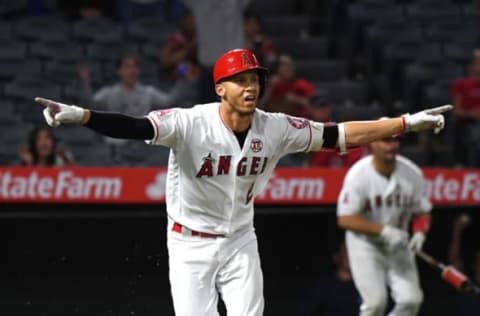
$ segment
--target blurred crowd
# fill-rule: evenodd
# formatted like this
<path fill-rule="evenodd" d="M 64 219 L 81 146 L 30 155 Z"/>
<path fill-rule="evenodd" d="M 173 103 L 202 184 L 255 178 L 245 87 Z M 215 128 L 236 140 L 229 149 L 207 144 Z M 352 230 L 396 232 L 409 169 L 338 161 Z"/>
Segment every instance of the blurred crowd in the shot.
<path fill-rule="evenodd" d="M 70 38 L 44 38 L 39 40 L 47 47 L 46 54 L 64 49 L 71 51 L 72 41 L 88 46 L 85 54 L 81 53 L 68 63 L 70 77 L 64 76 L 55 78 L 61 85 L 61 101 L 107 111 L 117 111 L 135 116 L 141 116 L 156 108 L 187 107 L 216 100 L 212 79 L 212 66 L 218 55 L 232 48 L 243 47 L 251 49 L 270 72 L 267 88 L 259 107 L 266 111 L 281 112 L 326 123 L 357 119 L 376 119 L 382 116 L 392 116 L 430 105 L 422 102 L 454 103 L 455 110 L 448 120 L 447 131 L 438 137 L 427 135 L 405 137 L 405 154 L 421 165 L 439 165 L 459 167 L 475 167 L 479 166 L 480 120 L 480 51 L 470 48 L 467 61 L 455 63 L 462 69 L 453 76 L 437 79 L 447 81 L 449 94 L 443 88 L 443 98 L 425 98 L 425 93 L 435 88 L 438 80 L 431 86 L 424 80 L 410 80 L 410 66 L 417 72 L 417 59 L 411 65 L 399 57 L 389 64 L 389 49 L 382 53 L 369 39 L 371 28 L 384 24 L 378 16 L 364 17 L 361 13 L 372 1 L 346 1 L 340 5 L 335 1 L 280 1 L 287 9 L 279 10 L 274 1 L 266 1 L 263 6 L 250 0 L 209 1 L 177 0 L 121 0 L 113 1 L 91 0 L 73 1 L 51 0 L 26 0 L 4 5 L 0 10 L 4 22 L 14 24 L 24 18 L 60 18 L 73 27 L 74 39 L 67 44 Z M 281 160 L 280 166 L 313 167 L 347 167 L 368 153 L 368 148 L 356 148 L 342 156 L 333 151 L 290 155 Z M 25 138 L 22 144 L 17 144 L 18 157 L 0 155 L 1 164 L 58 165 L 72 164 L 78 151 L 74 144 L 63 142 L 65 159 L 38 160 L 26 158 L 33 155 L 32 141 Z M 108 147 L 105 160 L 97 164 L 143 165 L 144 161 L 124 161 L 114 158 L 128 143 L 103 138 L 94 140 Z M 393 12 L 400 4 L 405 6 L 402 19 L 415 19 L 416 2 L 389 1 L 389 6 L 382 4 L 380 11 Z M 29 79 L 4 77 L 1 82 L 7 99 L 17 100 L 11 91 Z M 40 130 L 41 119 L 37 117 L 28 121 L 32 136 Z M 470 5 L 469 1 L 444 0 L 461 9 Z M 81 158 L 76 161 L 81 165 L 93 165 L 96 161 Z M 355 36 L 361 28 L 369 35 L 362 41 Z M 30 107 L 23 109 L 14 104 L 13 112 L 32 111 Z M 50 155 L 55 155 L 60 145 L 51 146 Z M 32 51 L 37 39 L 20 38 L 31 42 Z M 385 62 L 379 63 L 371 57 L 382 57 Z M 452 60 L 443 55 L 443 61 L 450 65 Z M 63 143 L 62 134 L 54 143 Z M 57 131 L 48 131 L 52 139 Z M 389 78 L 379 77 L 379 71 Z M 424 33 L 430 30 L 423 24 Z M 432 56 L 431 64 L 438 60 Z M 351 53 L 358 48 L 357 55 Z M 55 72 L 46 75 L 56 76 Z"/>

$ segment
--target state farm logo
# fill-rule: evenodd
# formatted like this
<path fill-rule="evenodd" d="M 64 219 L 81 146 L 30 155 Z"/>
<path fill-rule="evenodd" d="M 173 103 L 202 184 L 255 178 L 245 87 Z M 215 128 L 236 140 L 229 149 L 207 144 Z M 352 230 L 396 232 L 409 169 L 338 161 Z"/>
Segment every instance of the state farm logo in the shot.
<path fill-rule="evenodd" d="M 309 121 L 307 119 L 296 117 L 291 116 L 287 116 L 287 119 L 291 126 L 292 125 L 294 128 L 298 129 L 302 129 L 309 125 Z"/>
<path fill-rule="evenodd" d="M 252 139 L 250 147 L 253 152 L 258 152 L 262 150 L 263 148 L 263 144 L 261 140 L 256 138 L 254 139 Z"/>
<path fill-rule="evenodd" d="M 149 184 L 146 188 L 146 192 L 145 192 L 148 197 L 153 200 L 160 200 L 164 198 L 165 196 L 166 181 L 167 173 L 165 172 L 159 172 L 155 177 L 155 179 L 153 183 Z"/>
<path fill-rule="evenodd" d="M 448 178 L 442 173 L 436 174 L 434 178 L 426 179 L 426 193 L 428 197 L 434 201 L 469 201 L 473 202 L 480 201 L 480 174 L 473 172 L 467 172 L 462 175 Z"/>
<path fill-rule="evenodd" d="M 27 175 L 14 175 L 9 171 L 0 173 L 0 198 L 16 200 L 19 199 L 79 199 L 83 200 L 96 199 L 104 200 L 105 199 L 118 199 L 122 191 L 122 179 L 117 177 L 106 177 L 77 175 L 72 171 L 61 171 L 56 174 L 41 176 L 34 171 Z"/>
<path fill-rule="evenodd" d="M 286 200 L 297 201 L 301 200 L 318 201 L 322 200 L 324 198 L 325 188 L 325 179 L 320 177 L 314 177 L 310 178 L 304 177 L 281 177 L 274 174 L 267 184 L 264 190 L 257 198 L 271 200 Z"/>

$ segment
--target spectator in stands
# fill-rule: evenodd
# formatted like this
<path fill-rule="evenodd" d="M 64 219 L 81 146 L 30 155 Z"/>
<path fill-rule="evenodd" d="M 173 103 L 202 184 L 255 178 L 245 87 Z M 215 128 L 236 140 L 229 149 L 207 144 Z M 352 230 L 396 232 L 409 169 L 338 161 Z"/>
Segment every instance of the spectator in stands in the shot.
<path fill-rule="evenodd" d="M 174 33 L 169 36 L 160 49 L 159 56 L 161 71 L 168 79 L 177 79 L 182 76 L 188 71 L 193 75 L 198 73 L 197 62 L 197 43 L 194 18 L 190 11 L 186 10 L 184 13 L 181 20 L 181 27 L 179 31 Z"/>
<path fill-rule="evenodd" d="M 270 79 L 266 89 L 264 98 L 265 110 L 275 112 L 281 112 L 291 115 L 304 116 L 308 110 L 309 102 L 309 98 L 314 94 L 315 90 L 314 86 L 309 82 L 303 79 L 299 79 L 295 77 L 295 67 L 294 62 L 290 56 L 286 55 L 280 55 L 273 66 L 273 74 Z"/>
<path fill-rule="evenodd" d="M 94 108 L 113 111 L 119 111 L 134 116 L 141 116 L 153 109 L 163 108 L 172 106 L 175 96 L 159 90 L 153 86 L 141 84 L 139 80 L 140 71 L 139 66 L 140 61 L 137 56 L 131 55 L 124 55 L 116 61 L 116 68 L 119 82 L 113 85 L 104 87 L 92 94 L 89 71 L 88 66 L 82 65 L 79 66 L 79 76 L 84 88 L 84 98 L 81 103 L 87 104 L 91 104 Z"/>
<path fill-rule="evenodd" d="M 270 67 L 276 59 L 276 54 L 273 43 L 269 37 L 262 33 L 258 17 L 257 15 L 250 11 L 246 11 L 248 12 L 244 16 L 244 24 L 245 32 L 246 48 L 252 50 L 263 66 Z"/>
<path fill-rule="evenodd" d="M 183 3 L 190 9 L 193 14 L 198 37 L 198 62 L 200 66 L 200 74 L 198 87 L 199 99 L 199 103 L 205 103 L 217 100 L 212 79 L 213 66 L 217 58 L 221 56 L 224 52 L 233 49 L 245 47 L 245 37 L 243 25 L 243 14 L 251 0 L 225 0 L 221 1 L 217 0 L 183 0 Z"/>
<path fill-rule="evenodd" d="M 469 215 L 462 214 L 457 217 L 453 223 L 452 232 L 452 238 L 449 247 L 449 260 L 452 265 L 470 277 L 472 281 L 478 285 L 480 284 L 480 246 L 478 230 L 472 227 L 476 227 Z M 480 298 L 457 292 L 455 299 L 455 315 L 460 316 L 470 316 L 477 315 L 480 308 Z"/>
<path fill-rule="evenodd" d="M 315 167 L 349 167 L 364 156 L 368 154 L 370 150 L 365 146 L 348 149 L 348 154 L 344 155 L 340 155 L 337 151 L 331 150 L 332 151 L 324 150 L 310 153 L 310 166 Z M 310 98 L 309 106 L 310 104 L 309 118 L 316 121 L 325 122 L 333 121 L 332 116 L 332 108 L 326 97 L 320 94 L 316 94 Z"/>
<path fill-rule="evenodd" d="M 19 154 L 20 164 L 24 166 L 54 166 L 58 167 L 71 165 L 75 164 L 72 154 L 67 151 L 58 145 L 57 141 L 51 129 L 44 127 L 36 127 L 31 131 L 28 142 L 28 145 L 22 146 L 19 150 Z"/>
<path fill-rule="evenodd" d="M 303 316 L 346 316 L 359 315 L 360 298 L 353 282 L 347 253 L 344 240 L 339 245 L 332 257 L 333 262 L 335 267 L 333 273 L 321 276 L 314 280 L 306 293 L 300 300 L 299 312 L 296 315 Z"/>
<path fill-rule="evenodd" d="M 455 121 L 454 128 L 453 146 L 457 161 L 464 166 L 475 167 L 480 166 L 480 82 L 480 50 L 475 50 L 470 67 L 470 75 L 466 78 L 459 79 L 453 84 L 452 91 L 454 110 L 453 112 Z"/>

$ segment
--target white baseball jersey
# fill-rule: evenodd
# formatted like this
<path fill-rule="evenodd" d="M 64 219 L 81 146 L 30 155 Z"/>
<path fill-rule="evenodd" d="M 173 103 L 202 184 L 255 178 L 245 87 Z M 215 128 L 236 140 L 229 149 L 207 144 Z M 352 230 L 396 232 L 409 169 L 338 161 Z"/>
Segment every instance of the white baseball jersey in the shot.
<path fill-rule="evenodd" d="M 288 153 L 321 149 L 323 141 L 323 124 L 278 113 L 268 113 L 257 109 L 242 149 L 235 135 L 223 122 L 220 113 L 220 102 L 194 106 L 190 109 L 173 109 L 154 111 L 147 115 L 155 129 L 155 137 L 146 143 L 171 147 L 167 176 L 166 192 L 167 212 L 171 219 L 191 229 L 203 232 L 228 235 L 248 226 L 253 227 L 253 198 L 263 190 L 278 160 Z"/>
<path fill-rule="evenodd" d="M 341 192 L 338 199 L 337 210 L 338 215 L 349 215 L 358 214 L 374 222 L 389 225 L 406 230 L 412 214 L 428 212 L 431 210 L 432 206 L 425 193 L 425 184 L 421 170 L 411 161 L 404 157 L 397 155 L 395 169 L 388 179 L 375 170 L 373 163 L 373 156 L 370 155 L 362 159 L 353 165 L 346 175 Z"/>
<path fill-rule="evenodd" d="M 397 155 L 395 169 L 388 179 L 375 170 L 373 163 L 373 156 L 369 155 L 353 165 L 346 175 L 337 205 L 338 216 L 358 214 L 374 222 L 389 225 L 406 230 L 412 214 L 429 212 L 432 206 L 426 196 L 424 181 L 421 170 L 411 161 L 404 157 Z M 346 243 L 353 279 L 362 299 L 360 310 L 360 316 L 384 315 L 387 304 L 387 294 L 386 283 L 390 289 L 395 304 L 388 315 L 394 316 L 405 315 L 416 315 L 421 304 L 423 296 L 420 286 L 413 252 L 407 247 L 391 252 L 385 251 L 379 236 L 372 236 L 348 230 L 346 234 Z"/>

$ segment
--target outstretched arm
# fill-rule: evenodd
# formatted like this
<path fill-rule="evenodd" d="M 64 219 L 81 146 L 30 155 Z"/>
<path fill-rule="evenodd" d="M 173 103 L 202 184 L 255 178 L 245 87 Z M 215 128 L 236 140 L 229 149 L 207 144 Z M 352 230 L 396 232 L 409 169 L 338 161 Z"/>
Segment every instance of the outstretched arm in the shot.
<path fill-rule="evenodd" d="M 81 124 L 103 135 L 115 138 L 134 139 L 146 140 L 154 138 L 154 129 L 151 122 L 146 118 L 137 118 L 117 113 L 92 111 L 76 106 L 67 105 L 46 99 L 42 98 L 35 98 L 35 101 L 45 106 L 43 113 L 48 124 L 53 127 L 56 127 L 63 123 Z"/>
<path fill-rule="evenodd" d="M 444 127 L 444 118 L 442 114 L 452 109 L 452 105 L 444 105 L 442 106 L 426 110 L 410 115 L 404 115 L 400 117 L 388 119 L 372 121 L 358 121 L 346 122 L 339 125 L 338 147 L 340 147 L 341 151 L 345 151 L 346 147 L 353 147 L 367 144 L 374 141 L 411 131 L 415 132 L 432 129 L 437 133 Z"/>

